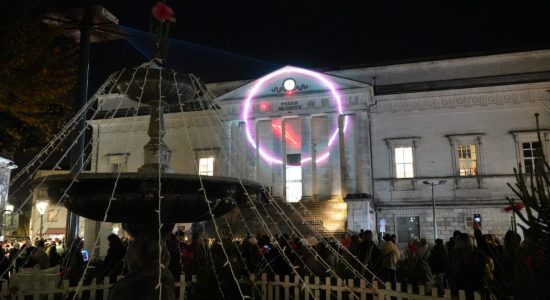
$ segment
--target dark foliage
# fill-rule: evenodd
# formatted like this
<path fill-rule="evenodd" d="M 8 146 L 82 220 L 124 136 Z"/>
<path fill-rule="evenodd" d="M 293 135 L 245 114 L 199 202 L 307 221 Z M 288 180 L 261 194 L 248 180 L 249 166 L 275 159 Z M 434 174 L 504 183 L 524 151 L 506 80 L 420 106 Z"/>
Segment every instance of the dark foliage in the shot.
<path fill-rule="evenodd" d="M 75 82 L 76 74 L 76 45 L 72 42 L 63 38 L 61 30 L 50 27 L 43 22 L 43 17 L 46 10 L 42 3 L 36 0 L 21 0 L 17 1 L 0 1 L 0 75 L 0 141 L 0 150 L 5 152 L 32 150 L 45 142 L 60 126 L 71 112 L 68 96 Z"/>

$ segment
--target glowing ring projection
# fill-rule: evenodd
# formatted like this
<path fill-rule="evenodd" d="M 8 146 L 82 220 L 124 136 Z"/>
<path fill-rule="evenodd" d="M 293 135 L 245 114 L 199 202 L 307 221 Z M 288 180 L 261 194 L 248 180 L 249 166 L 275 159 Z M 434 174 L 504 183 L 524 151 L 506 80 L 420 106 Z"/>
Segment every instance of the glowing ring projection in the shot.
<path fill-rule="evenodd" d="M 299 74 L 311 77 L 317 80 L 317 82 L 329 89 L 331 94 L 335 98 L 339 115 L 343 115 L 343 107 L 342 98 L 336 88 L 334 83 L 320 73 L 304 69 L 293 67 L 287 67 L 271 73 L 261 78 L 254 84 L 245 101 L 242 113 L 242 118 L 246 124 L 245 127 L 246 137 L 249 143 L 253 148 L 258 150 L 260 156 L 267 161 L 278 164 L 283 164 L 282 160 L 270 154 L 261 147 L 258 147 L 251 133 L 249 121 L 249 114 L 254 97 L 263 85 L 270 80 L 275 78 L 283 74 L 287 75 L 294 74 Z M 325 152 L 319 155 L 316 159 L 316 164 L 328 159 L 331 147 L 338 135 L 338 128 L 335 128 L 330 136 L 328 143 L 328 146 Z M 313 157 L 306 157 L 301 159 L 301 164 L 311 161 Z M 344 119 L 344 126 L 343 131 L 346 131 L 348 123 L 347 115 Z"/>

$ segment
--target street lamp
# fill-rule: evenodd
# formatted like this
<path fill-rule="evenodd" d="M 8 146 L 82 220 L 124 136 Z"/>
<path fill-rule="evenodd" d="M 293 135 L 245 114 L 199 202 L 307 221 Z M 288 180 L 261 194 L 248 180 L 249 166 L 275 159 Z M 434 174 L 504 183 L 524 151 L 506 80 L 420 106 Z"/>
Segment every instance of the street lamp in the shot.
<path fill-rule="evenodd" d="M 43 216 L 46 211 L 47 205 L 48 207 L 48 202 L 44 200 L 43 200 L 36 202 L 36 207 L 40 215 L 40 238 L 42 238 L 43 234 Z"/>
<path fill-rule="evenodd" d="M 437 227 L 436 216 L 436 204 L 434 194 L 434 186 L 437 185 L 441 185 L 446 183 L 446 180 L 441 180 L 437 182 L 431 181 L 423 181 L 423 184 L 428 185 L 431 187 L 432 202 L 433 215 L 433 219 L 434 239 L 435 241 L 438 237 Z"/>

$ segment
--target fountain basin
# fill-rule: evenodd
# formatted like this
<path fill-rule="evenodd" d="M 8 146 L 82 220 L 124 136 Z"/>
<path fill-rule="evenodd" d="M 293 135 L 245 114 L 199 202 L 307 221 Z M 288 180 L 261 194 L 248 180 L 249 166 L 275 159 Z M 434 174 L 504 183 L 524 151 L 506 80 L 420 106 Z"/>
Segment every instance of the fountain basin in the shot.
<path fill-rule="evenodd" d="M 81 173 L 73 183 L 74 176 L 70 174 L 47 176 L 42 185 L 47 186 L 49 199 L 52 203 L 56 203 L 60 200 L 67 209 L 83 217 L 95 220 L 120 223 L 153 224 L 158 224 L 159 196 L 159 174 L 151 173 L 122 173 L 117 177 L 117 173 Z M 162 223 L 172 223 L 197 222 L 211 219 L 207 201 L 210 201 L 211 210 L 215 217 L 224 215 L 239 203 L 245 203 L 251 197 L 261 197 L 265 187 L 255 182 L 226 177 L 203 176 L 184 174 L 162 173 L 160 181 L 160 195 L 162 199 L 160 209 Z M 43 180 L 39 178 L 34 182 L 37 184 Z"/>

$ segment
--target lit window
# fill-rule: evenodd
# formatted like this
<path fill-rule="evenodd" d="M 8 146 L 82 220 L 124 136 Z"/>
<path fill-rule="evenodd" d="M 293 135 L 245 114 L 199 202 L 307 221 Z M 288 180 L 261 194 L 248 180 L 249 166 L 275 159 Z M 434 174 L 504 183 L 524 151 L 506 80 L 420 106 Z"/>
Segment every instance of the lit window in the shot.
<path fill-rule="evenodd" d="M 413 159 L 413 151 L 412 147 L 398 147 L 394 148 L 395 154 L 394 160 L 395 162 L 396 178 L 414 178 Z"/>
<path fill-rule="evenodd" d="M 523 142 L 522 145 L 523 160 L 525 173 L 532 173 L 535 169 L 535 168 L 538 163 L 542 159 L 541 150 L 541 143 L 537 141 L 538 142 Z"/>
<path fill-rule="evenodd" d="M 199 175 L 208 176 L 213 176 L 214 174 L 214 157 L 209 157 L 205 158 L 200 158 L 199 161 Z"/>
<path fill-rule="evenodd" d="M 476 145 L 471 144 L 469 145 L 459 145 L 457 149 L 459 165 L 459 176 L 474 176 L 478 174 L 477 169 L 477 156 Z"/>
<path fill-rule="evenodd" d="M 302 169 L 300 161 L 302 155 L 298 154 L 287 154 L 286 179 L 286 198 L 287 202 L 297 202 L 301 200 L 302 196 Z"/>
<path fill-rule="evenodd" d="M 457 176 L 465 177 L 478 176 L 483 173 L 482 165 L 480 159 L 482 156 L 482 139 L 485 134 L 483 133 L 460 133 L 458 134 L 452 134 L 446 135 L 449 140 L 451 148 L 451 154 L 454 159 L 452 163 L 453 173 Z M 469 179 L 466 179 L 461 181 L 457 181 L 459 188 L 471 188 L 470 184 L 475 182 Z M 481 181 L 477 180 L 478 188 Z"/>

